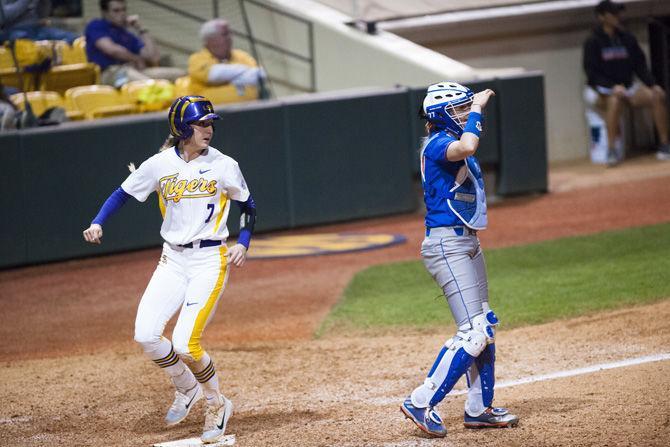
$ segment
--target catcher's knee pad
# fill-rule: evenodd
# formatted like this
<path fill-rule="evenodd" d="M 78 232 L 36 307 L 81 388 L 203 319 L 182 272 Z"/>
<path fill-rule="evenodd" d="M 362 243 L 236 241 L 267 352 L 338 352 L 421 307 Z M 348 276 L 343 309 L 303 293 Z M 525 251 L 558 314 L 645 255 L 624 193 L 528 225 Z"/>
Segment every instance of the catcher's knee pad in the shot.
<path fill-rule="evenodd" d="M 489 310 L 487 313 L 478 315 L 472 319 L 472 326 L 473 330 L 481 333 L 485 336 L 487 345 L 495 342 L 495 327 L 499 324 L 499 320 L 493 311 Z"/>

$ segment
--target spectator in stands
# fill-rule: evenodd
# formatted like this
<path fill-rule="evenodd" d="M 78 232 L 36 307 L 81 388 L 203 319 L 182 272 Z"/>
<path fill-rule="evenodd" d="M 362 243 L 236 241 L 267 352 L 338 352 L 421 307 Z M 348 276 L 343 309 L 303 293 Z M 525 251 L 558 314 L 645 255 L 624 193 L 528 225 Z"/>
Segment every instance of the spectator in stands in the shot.
<path fill-rule="evenodd" d="M 79 36 L 75 33 L 50 26 L 48 18 L 51 12 L 51 0 L 0 0 L 0 41 L 20 39 L 39 40 L 64 40 L 71 44 Z"/>
<path fill-rule="evenodd" d="M 85 30 L 87 58 L 100 66 L 102 83 L 119 87 L 129 81 L 149 79 L 164 79 L 173 80 L 185 74 L 182 69 L 171 67 L 157 67 L 160 57 L 159 50 L 147 29 L 143 28 L 137 15 L 127 15 L 127 9 L 125 0 L 99 0 L 102 18 L 91 20 Z"/>
<path fill-rule="evenodd" d="M 597 106 L 605 111 L 605 118 L 609 146 L 608 165 L 613 166 L 621 161 L 614 147 L 614 142 L 620 133 L 619 125 L 623 107 L 627 104 L 633 107 L 651 107 L 660 145 L 657 154 L 657 158 L 670 161 L 669 128 L 665 91 L 654 80 L 648 68 L 645 56 L 634 35 L 624 30 L 620 22 L 620 13 L 625 9 L 624 5 L 608 0 L 602 0 L 595 6 L 595 14 L 599 23 L 584 44 L 583 65 L 586 73 L 588 86 L 598 93 Z M 634 81 L 634 74 L 643 82 Z"/>
<path fill-rule="evenodd" d="M 238 49 L 233 49 L 231 32 L 228 22 L 222 19 L 214 19 L 204 23 L 200 29 L 200 35 L 204 48 L 190 56 L 188 70 L 190 76 L 195 82 L 211 86 L 231 83 L 241 90 L 247 85 L 259 87 L 259 91 L 263 91 L 263 82 L 266 77 L 264 70 L 259 67 L 255 59 L 247 53 Z"/>

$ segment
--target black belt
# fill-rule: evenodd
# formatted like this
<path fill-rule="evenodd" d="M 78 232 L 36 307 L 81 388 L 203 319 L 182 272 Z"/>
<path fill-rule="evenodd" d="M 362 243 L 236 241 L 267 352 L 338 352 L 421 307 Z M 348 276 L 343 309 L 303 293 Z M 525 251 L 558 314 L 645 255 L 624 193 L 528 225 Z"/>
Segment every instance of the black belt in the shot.
<path fill-rule="evenodd" d="M 207 247 L 218 246 L 222 244 L 222 240 L 201 240 L 198 247 L 202 248 Z M 178 245 L 179 247 L 186 248 L 193 248 L 194 246 L 193 242 L 188 242 L 190 243 Z"/>

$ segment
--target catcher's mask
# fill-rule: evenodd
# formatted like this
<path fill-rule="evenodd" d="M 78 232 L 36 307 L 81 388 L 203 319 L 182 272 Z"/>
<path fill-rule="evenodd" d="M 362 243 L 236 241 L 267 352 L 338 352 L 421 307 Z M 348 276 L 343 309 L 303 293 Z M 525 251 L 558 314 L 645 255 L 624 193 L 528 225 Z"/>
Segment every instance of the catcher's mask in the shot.
<path fill-rule="evenodd" d="M 211 102 L 202 96 L 183 96 L 176 99 L 173 103 L 169 111 L 168 117 L 171 135 L 180 139 L 187 139 L 193 134 L 193 130 L 190 125 L 193 122 L 204 120 L 216 120 L 221 118 L 215 113 Z"/>
<path fill-rule="evenodd" d="M 423 101 L 423 106 L 420 115 L 438 128 L 447 130 L 458 136 L 462 134 L 470 112 L 470 107 L 473 101 L 474 94 L 469 88 L 454 82 L 446 81 L 430 85 Z"/>

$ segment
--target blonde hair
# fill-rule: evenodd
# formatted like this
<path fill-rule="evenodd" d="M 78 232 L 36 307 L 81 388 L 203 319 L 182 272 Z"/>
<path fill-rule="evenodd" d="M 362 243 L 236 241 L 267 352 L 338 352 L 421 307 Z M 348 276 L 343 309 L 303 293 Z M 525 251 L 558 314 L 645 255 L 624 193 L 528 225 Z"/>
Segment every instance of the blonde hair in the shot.
<path fill-rule="evenodd" d="M 174 146 L 178 145 L 180 140 L 176 137 L 170 134 L 159 149 L 159 153 Z"/>

